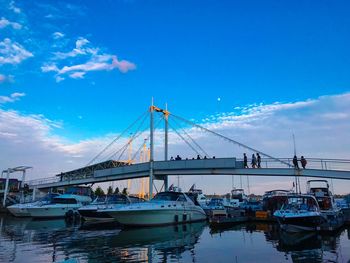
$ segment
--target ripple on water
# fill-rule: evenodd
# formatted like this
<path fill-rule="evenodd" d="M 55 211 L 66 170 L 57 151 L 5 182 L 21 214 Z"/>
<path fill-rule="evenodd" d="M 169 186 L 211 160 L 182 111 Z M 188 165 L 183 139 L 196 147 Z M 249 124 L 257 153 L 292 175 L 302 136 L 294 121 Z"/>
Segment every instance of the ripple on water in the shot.
<path fill-rule="evenodd" d="M 82 228 L 78 225 L 66 224 L 65 220 L 37 221 L 15 219 L 11 217 L 2 217 L 0 233 L 0 262 L 59 262 L 69 258 L 74 262 L 180 262 L 261 262 L 346 262 L 350 261 L 350 241 L 349 228 L 331 235 L 322 235 L 314 233 L 304 233 L 292 235 L 280 231 L 277 225 L 269 224 L 253 224 L 239 225 L 224 229 L 211 229 L 204 223 L 165 227 L 121 230 L 115 227 L 109 228 Z"/>

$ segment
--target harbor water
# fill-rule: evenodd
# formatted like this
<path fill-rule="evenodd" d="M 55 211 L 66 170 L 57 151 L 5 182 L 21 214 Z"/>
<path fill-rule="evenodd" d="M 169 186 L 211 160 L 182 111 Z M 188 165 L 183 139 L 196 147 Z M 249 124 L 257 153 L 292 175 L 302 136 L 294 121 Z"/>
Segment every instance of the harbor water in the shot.
<path fill-rule="evenodd" d="M 140 262 L 270 262 L 350 262 L 350 228 L 343 228 L 334 234 L 305 233 L 289 234 L 280 231 L 277 224 L 259 223 L 242 224 L 223 229 L 211 229 L 206 222 L 183 225 L 151 228 L 127 229 L 123 230 L 114 225 L 104 226 L 82 225 L 78 222 L 68 222 L 62 219 L 46 220 L 18 219 L 7 215 L 0 215 L 0 262 Z"/>

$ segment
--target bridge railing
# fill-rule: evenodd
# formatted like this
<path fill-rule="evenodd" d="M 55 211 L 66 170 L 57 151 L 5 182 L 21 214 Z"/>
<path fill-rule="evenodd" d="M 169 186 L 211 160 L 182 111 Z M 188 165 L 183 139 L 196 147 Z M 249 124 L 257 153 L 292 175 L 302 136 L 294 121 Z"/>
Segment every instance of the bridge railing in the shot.
<path fill-rule="evenodd" d="M 350 171 L 350 160 L 342 159 L 337 159 L 315 158 L 307 158 L 306 161 L 307 159 L 306 169 L 310 169 L 331 170 L 339 170 Z M 290 164 L 290 167 L 293 168 L 293 158 L 278 158 L 278 160 L 269 158 L 262 158 L 261 163 L 261 168 L 288 168 L 288 166 L 287 165 L 283 163 L 278 161 L 279 160 L 284 162 Z M 303 168 L 300 162 L 300 159 L 298 159 L 298 164 L 299 168 Z M 251 167 L 251 159 L 248 158 L 248 166 Z M 236 159 L 239 161 L 243 161 L 243 159 Z"/>
<path fill-rule="evenodd" d="M 29 186 L 40 185 L 44 184 L 51 183 L 59 182 L 60 180 L 60 178 L 56 176 L 53 177 L 43 178 L 31 180 L 24 182 Z"/>

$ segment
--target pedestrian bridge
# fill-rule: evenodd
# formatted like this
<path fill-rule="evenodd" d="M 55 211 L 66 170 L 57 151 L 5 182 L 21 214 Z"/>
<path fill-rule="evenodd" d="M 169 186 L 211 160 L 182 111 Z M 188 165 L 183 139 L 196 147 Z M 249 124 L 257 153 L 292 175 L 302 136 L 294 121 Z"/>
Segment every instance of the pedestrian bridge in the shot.
<path fill-rule="evenodd" d="M 243 168 L 243 161 L 235 158 L 218 158 L 214 159 L 189 160 L 169 161 L 153 161 L 153 175 L 154 179 L 163 180 L 167 176 L 175 176 L 206 175 L 210 176 L 227 175 L 261 176 L 300 177 L 313 177 L 350 180 L 350 160 L 308 158 L 308 164 L 307 169 L 296 169 L 290 165 L 293 160 L 288 158 L 270 159 L 262 159 L 261 168 Z M 105 166 L 96 166 L 95 170 L 91 168 L 86 172 L 72 173 L 67 176 L 58 175 L 54 177 L 29 181 L 26 182 L 30 189 L 43 189 L 76 185 L 88 184 L 112 181 L 149 177 L 151 162 L 119 166 L 108 168 Z"/>

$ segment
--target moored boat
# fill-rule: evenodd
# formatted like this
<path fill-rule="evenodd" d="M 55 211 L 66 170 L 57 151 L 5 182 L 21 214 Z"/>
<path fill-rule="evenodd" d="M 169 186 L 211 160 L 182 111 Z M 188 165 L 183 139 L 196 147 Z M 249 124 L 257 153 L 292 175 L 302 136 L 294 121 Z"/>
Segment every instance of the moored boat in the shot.
<path fill-rule="evenodd" d="M 121 207 L 108 209 L 104 210 L 117 221 L 123 225 L 136 227 L 139 226 L 150 226 L 165 225 L 194 222 L 199 221 L 206 220 L 206 215 L 203 209 L 199 205 L 195 205 L 193 201 L 185 194 L 180 192 L 172 192 L 168 191 L 158 193 L 150 202 L 134 203 Z"/>
<path fill-rule="evenodd" d="M 27 208 L 27 210 L 30 214 L 31 217 L 36 218 L 53 218 L 70 216 L 78 213 L 78 209 L 85 205 L 89 204 L 93 200 L 89 196 L 69 194 L 64 194 L 54 198 L 50 204 L 43 204 L 45 205 L 40 204 L 32 206 Z"/>
<path fill-rule="evenodd" d="M 141 202 L 145 200 L 136 197 L 128 196 L 121 194 L 116 194 L 114 195 L 105 196 L 97 197 L 91 204 L 82 207 L 78 209 L 79 214 L 87 221 L 91 223 L 106 222 L 112 222 L 116 220 L 105 211 L 108 209 L 119 208 L 126 205 L 133 203 Z"/>
<path fill-rule="evenodd" d="M 52 199 L 60 195 L 55 193 L 54 193 L 50 193 L 48 194 L 39 200 L 34 202 L 17 204 L 12 205 L 8 207 L 7 208 L 10 213 L 14 216 L 19 217 L 29 217 L 31 216 L 28 210 L 28 208 L 35 206 L 39 206 L 44 205 L 51 203 Z"/>
<path fill-rule="evenodd" d="M 280 210 L 275 211 L 274 215 L 278 222 L 282 230 L 289 232 L 310 231 L 314 231 L 323 223 L 325 219 L 322 215 L 319 206 L 315 197 L 311 195 L 292 194 L 287 196 L 287 200 Z"/>

